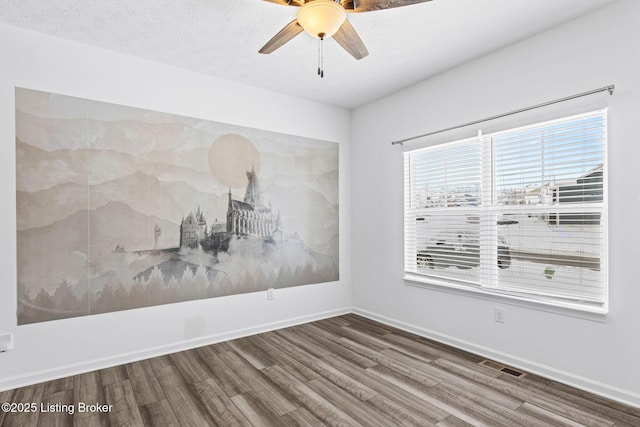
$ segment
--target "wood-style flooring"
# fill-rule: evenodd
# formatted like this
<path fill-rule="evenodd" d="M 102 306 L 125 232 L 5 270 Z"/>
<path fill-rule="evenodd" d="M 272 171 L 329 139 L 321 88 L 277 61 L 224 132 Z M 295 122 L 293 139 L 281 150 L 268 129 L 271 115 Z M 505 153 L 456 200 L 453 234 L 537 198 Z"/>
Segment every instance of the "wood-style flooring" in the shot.
<path fill-rule="evenodd" d="M 0 413 L 0 426 L 244 426 L 451 426 L 640 426 L 640 410 L 607 400 L 531 374 L 519 378 L 479 364 L 481 358 L 355 315 L 347 315 L 333 318 L 53 381 L 0 393 L 0 402 L 35 403 L 39 406 L 35 412 Z M 82 403 L 112 405 L 111 411 L 102 413 L 78 411 Z M 41 403 L 51 411 L 42 412 Z"/>

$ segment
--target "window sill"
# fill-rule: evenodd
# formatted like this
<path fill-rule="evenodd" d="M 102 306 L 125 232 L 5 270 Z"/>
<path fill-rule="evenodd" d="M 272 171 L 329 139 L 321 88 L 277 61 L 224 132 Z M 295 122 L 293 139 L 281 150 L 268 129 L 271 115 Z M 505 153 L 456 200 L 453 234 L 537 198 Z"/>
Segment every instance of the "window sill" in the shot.
<path fill-rule="evenodd" d="M 407 285 L 417 287 L 469 297 L 482 299 L 494 302 L 522 307 L 535 310 L 604 323 L 607 319 L 608 308 L 604 307 L 598 307 L 582 305 L 578 303 L 560 301 L 542 297 L 537 298 L 518 295 L 513 295 L 496 290 L 460 285 L 409 273 L 405 273 L 403 279 Z"/>

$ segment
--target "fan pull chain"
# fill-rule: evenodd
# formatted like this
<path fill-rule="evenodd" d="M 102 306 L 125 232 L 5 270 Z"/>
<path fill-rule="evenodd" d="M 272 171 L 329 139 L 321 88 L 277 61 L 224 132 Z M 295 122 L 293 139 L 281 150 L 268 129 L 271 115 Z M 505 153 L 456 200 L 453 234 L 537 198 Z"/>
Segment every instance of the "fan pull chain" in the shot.
<path fill-rule="evenodd" d="M 318 74 L 322 79 L 324 76 L 324 68 L 323 61 L 324 63 L 323 53 L 323 49 L 324 33 L 320 33 L 319 35 L 318 48 Z"/>

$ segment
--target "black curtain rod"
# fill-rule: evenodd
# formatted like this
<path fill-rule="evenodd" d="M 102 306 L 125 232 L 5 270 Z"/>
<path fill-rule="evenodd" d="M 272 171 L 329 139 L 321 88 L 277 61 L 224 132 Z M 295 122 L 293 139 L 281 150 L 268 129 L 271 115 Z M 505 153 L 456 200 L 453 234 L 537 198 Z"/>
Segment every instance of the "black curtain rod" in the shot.
<path fill-rule="evenodd" d="M 578 98 L 606 91 L 612 96 L 616 85 L 610 85 L 604 87 L 554 100 L 516 110 L 501 114 L 451 127 L 400 140 L 391 142 L 392 145 L 400 144 L 401 145 L 406 142 L 425 137 L 465 127 L 520 113 L 535 109 Z"/>

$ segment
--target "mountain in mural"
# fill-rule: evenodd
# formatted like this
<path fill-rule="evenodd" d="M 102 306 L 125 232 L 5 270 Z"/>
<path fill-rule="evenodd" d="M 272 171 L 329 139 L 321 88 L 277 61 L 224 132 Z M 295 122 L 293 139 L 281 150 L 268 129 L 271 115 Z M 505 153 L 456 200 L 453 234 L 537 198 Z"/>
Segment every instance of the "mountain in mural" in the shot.
<path fill-rule="evenodd" d="M 152 161 L 141 155 L 135 155 L 111 150 L 88 148 L 45 150 L 25 143 L 16 138 L 16 154 L 18 161 L 22 160 L 21 168 L 17 170 L 17 191 L 34 192 L 48 189 L 63 183 L 72 183 L 80 185 L 97 185 L 139 172 L 154 176 L 164 181 L 180 181 L 192 183 L 197 186 L 198 191 L 209 191 L 218 186 L 209 171 L 197 171 L 193 167 L 179 166 L 169 163 Z"/>
<path fill-rule="evenodd" d="M 338 252 L 337 240 L 338 232 L 338 205 L 330 203 L 322 194 L 300 185 L 286 187 L 274 186 L 267 189 L 273 200 L 286 201 L 281 208 L 281 220 L 284 228 L 290 232 L 296 232 L 303 236 L 308 236 L 304 239 L 305 245 L 317 252 L 337 256 Z M 310 206 L 312 207 L 313 221 L 307 221 Z"/>
<path fill-rule="evenodd" d="M 81 210 L 65 218 L 47 226 L 18 231 L 18 277 L 25 287 L 36 292 L 41 288 L 52 291 L 62 280 L 74 284 L 92 275 L 98 275 L 111 270 L 121 270 L 123 280 L 128 280 L 139 272 L 139 268 L 149 266 L 148 255 L 143 253 L 135 254 L 136 251 L 148 250 L 154 248 L 154 226 L 159 225 L 162 231 L 161 241 L 169 246 L 179 240 L 179 225 L 154 216 L 143 215 L 121 202 L 110 202 L 93 210 Z M 116 252 L 117 247 L 124 248 L 126 252 Z"/>
<path fill-rule="evenodd" d="M 106 204 L 111 201 L 127 203 L 134 210 L 147 215 L 156 215 L 179 224 L 181 217 L 188 213 L 184 210 L 196 203 L 206 212 L 221 216 L 225 213 L 227 194 L 218 196 L 198 191 L 184 181 L 174 181 L 164 182 L 153 176 L 139 172 L 96 185 L 90 186 L 73 183 L 60 184 L 51 188 L 31 193 L 22 191 L 16 193 L 18 211 L 24 213 L 17 218 L 18 230 L 43 226 L 64 218 L 87 207 L 93 209 Z"/>

